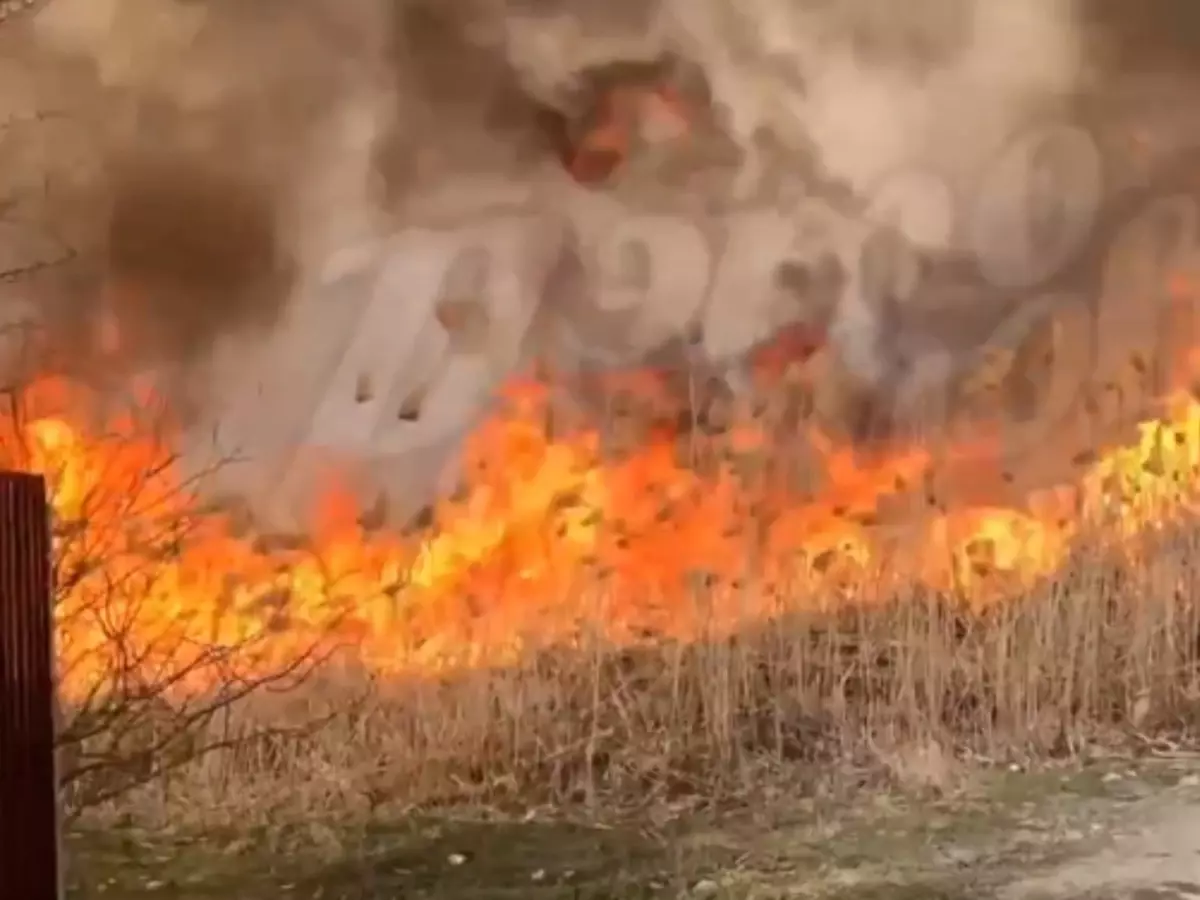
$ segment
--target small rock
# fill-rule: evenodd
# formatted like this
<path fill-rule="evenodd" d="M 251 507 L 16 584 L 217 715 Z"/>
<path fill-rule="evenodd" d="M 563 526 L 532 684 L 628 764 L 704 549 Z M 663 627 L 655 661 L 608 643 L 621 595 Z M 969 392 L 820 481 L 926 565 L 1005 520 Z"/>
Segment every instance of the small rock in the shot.
<path fill-rule="evenodd" d="M 1124 777 L 1121 773 L 1113 772 L 1109 772 L 1102 776 L 1102 782 L 1109 783 L 1120 780 Z"/>
<path fill-rule="evenodd" d="M 540 882 L 545 880 L 546 876 L 546 871 L 543 869 L 536 869 L 531 875 L 531 880 L 535 882 Z"/>
<path fill-rule="evenodd" d="M 1177 786 L 1184 787 L 1193 787 L 1200 786 L 1200 775 L 1192 773 L 1184 776 L 1178 781 Z"/>
<path fill-rule="evenodd" d="M 453 866 L 462 866 L 467 860 L 465 855 L 458 853 L 451 853 L 447 858 L 448 863 Z"/>
<path fill-rule="evenodd" d="M 714 897 L 718 894 L 720 889 L 718 884 L 714 881 L 709 879 L 705 879 L 696 883 L 692 890 L 692 896 L 696 898 L 710 898 Z"/>

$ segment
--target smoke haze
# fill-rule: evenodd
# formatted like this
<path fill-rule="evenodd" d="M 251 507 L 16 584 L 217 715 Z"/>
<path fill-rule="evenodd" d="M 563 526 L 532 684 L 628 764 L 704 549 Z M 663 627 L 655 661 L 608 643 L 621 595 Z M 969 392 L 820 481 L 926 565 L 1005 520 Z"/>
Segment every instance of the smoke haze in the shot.
<path fill-rule="evenodd" d="M 1115 0 L 650 0 L 53 0 L 34 17 L 0 24 L 0 41 L 33 40 L 3 57 L 0 76 L 20 71 L 42 104 L 68 107 L 83 118 L 68 154 L 41 163 L 66 185 L 42 211 L 71 231 L 90 290 L 72 281 L 71 298 L 43 304 L 79 342 L 102 344 L 104 319 L 115 320 L 124 360 L 177 368 L 189 389 L 219 405 L 230 401 L 216 355 L 253 354 L 336 260 L 400 229 L 435 222 L 469 227 L 490 197 L 512 197 L 585 230 L 599 202 L 562 173 L 563 122 L 574 119 L 589 75 L 616 64 L 665 62 L 712 102 L 714 163 L 680 176 L 671 161 L 630 170 L 627 181 L 602 190 L 626 214 L 695 212 L 760 203 L 771 176 L 786 168 L 815 190 L 861 199 L 887 174 L 907 167 L 936 175 L 954 195 L 969 191 L 1004 142 L 1025 123 L 1070 109 L 1080 92 L 1102 92 L 1107 78 L 1153 66 L 1190 67 L 1193 4 L 1168 0 L 1154 16 Z M 844 273 L 832 315 L 842 365 L 829 367 L 830 379 L 871 385 L 890 374 L 878 342 L 886 320 L 853 268 L 858 248 L 841 248 Z M 945 226 L 944 197 L 936 192 L 908 198 L 897 227 L 921 253 L 955 251 L 963 235 Z M 732 296 L 710 300 L 739 306 L 728 318 L 762 316 L 737 332 L 746 346 L 771 329 L 779 311 Z M 324 369 L 295 363 L 287 370 L 319 387 Z M 296 430 L 263 423 L 282 442 L 295 439 Z M 611 326 L 635 330 L 646 321 L 633 315 Z M 595 302 L 595 285 L 577 286 L 581 302 Z M 828 260 L 824 247 L 806 255 Z M 935 310 L 926 319 L 953 321 Z"/>
<path fill-rule="evenodd" d="M 92 243 L 105 249 L 122 319 L 161 321 L 142 331 L 159 354 L 192 356 L 222 333 L 270 325 L 286 302 L 292 256 L 313 257 L 383 222 L 404 224 L 414 194 L 437 193 L 447 181 L 481 176 L 533 189 L 553 178 L 556 155 L 544 114 L 568 107 L 582 72 L 616 62 L 674 57 L 700 73 L 711 93 L 719 123 L 744 154 L 736 190 L 756 184 L 773 146 L 786 158 L 817 159 L 819 178 L 843 182 L 863 196 L 878 178 L 903 165 L 921 165 L 952 181 L 975 175 L 1015 127 L 1072 89 L 1081 69 L 1081 50 L 1069 3 L 912 0 L 902 8 L 869 0 L 657 0 L 653 3 L 525 0 L 231 2 L 227 0 L 54 0 L 34 22 L 43 45 L 65 59 L 90 63 L 91 93 L 110 111 L 94 146 L 104 180 L 78 202 L 109 210 L 90 217 L 108 222 Z M 359 110 L 359 139 L 344 135 L 349 107 Z M 920 223 L 904 222 L 915 238 L 926 238 Z M 199 214 L 182 217 L 177 211 L 194 204 Z"/>

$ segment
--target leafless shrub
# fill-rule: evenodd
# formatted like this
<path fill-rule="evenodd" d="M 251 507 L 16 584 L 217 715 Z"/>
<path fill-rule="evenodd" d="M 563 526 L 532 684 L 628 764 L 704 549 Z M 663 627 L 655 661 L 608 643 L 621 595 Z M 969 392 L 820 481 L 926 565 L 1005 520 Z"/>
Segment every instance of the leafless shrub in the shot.
<path fill-rule="evenodd" d="M 259 617 L 256 627 L 244 628 L 237 617 L 247 604 L 262 606 L 264 597 L 241 593 L 221 570 L 220 536 L 204 530 L 216 519 L 198 513 L 197 492 L 212 468 L 183 478 L 181 457 L 169 447 L 165 411 L 150 402 L 117 427 L 92 431 L 58 416 L 87 394 L 85 389 L 49 380 L 6 392 L 7 405 L 0 417 L 0 459 L 45 474 L 52 489 L 56 585 L 55 612 L 61 702 L 57 745 L 63 798 L 68 817 L 113 800 L 139 786 L 158 781 L 212 753 L 309 733 L 321 724 L 318 716 L 280 728 L 228 727 L 227 711 L 257 692 L 296 690 L 334 650 L 319 633 L 290 645 L 286 658 L 272 651 L 269 641 L 281 622 Z M 217 614 L 202 622 L 188 604 L 189 589 L 199 596 L 222 592 Z M 184 555 L 202 541 L 211 542 L 215 554 L 208 569 L 184 563 Z"/>

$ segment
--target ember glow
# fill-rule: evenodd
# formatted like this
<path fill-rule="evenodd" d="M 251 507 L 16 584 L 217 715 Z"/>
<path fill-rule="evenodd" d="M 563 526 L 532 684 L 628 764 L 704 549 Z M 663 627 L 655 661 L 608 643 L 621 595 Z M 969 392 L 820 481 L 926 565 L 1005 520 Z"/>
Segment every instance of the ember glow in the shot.
<path fill-rule="evenodd" d="M 305 549 L 271 547 L 203 499 L 199 485 L 186 482 L 172 452 L 173 434 L 120 414 L 97 424 L 95 400 L 82 389 L 47 377 L 0 419 L 0 463 L 46 474 L 52 486 L 59 551 L 59 649 L 67 693 L 94 691 L 117 668 L 192 685 L 227 675 L 219 664 L 188 668 L 213 648 L 247 648 L 251 666 L 274 665 L 318 643 L 344 644 L 366 668 L 384 675 L 511 662 L 538 646 L 596 639 L 623 645 L 653 636 L 692 640 L 767 619 L 783 610 L 878 597 L 901 581 L 964 590 L 974 603 L 988 603 L 1057 570 L 1088 523 L 1102 523 L 1105 539 L 1120 542 L 1189 504 L 1200 472 L 1200 406 L 1184 393 L 1171 400 L 1165 419 L 1143 423 L 1136 444 L 1096 456 L 1076 483 L 1032 499 L 1022 508 L 937 508 L 923 501 L 922 482 L 933 463 L 925 450 L 896 451 L 868 462 L 819 434 L 808 435 L 822 478 L 818 490 L 799 491 L 771 476 L 771 443 L 748 423 L 720 436 L 722 451 L 700 467 L 680 452 L 680 436 L 660 429 L 626 453 L 602 453 L 600 433 L 583 427 L 551 440 L 546 434 L 546 391 L 533 383 L 512 383 L 503 409 L 470 439 L 464 490 L 439 504 L 424 531 L 401 535 L 365 530 L 354 503 L 331 486 L 312 524 Z"/>

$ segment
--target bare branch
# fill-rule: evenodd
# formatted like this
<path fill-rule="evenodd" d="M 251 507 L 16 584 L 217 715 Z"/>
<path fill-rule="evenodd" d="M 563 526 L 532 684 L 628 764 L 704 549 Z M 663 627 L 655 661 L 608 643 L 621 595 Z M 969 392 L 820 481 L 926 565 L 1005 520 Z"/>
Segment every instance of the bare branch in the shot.
<path fill-rule="evenodd" d="M 212 512 L 198 500 L 209 477 L 229 460 L 220 460 L 198 473 L 184 474 L 180 457 L 172 449 L 165 411 L 152 411 L 149 420 L 91 434 L 81 427 L 58 447 L 41 447 L 35 428 L 44 412 L 31 403 L 29 389 L 13 386 L 2 395 L 0 453 L 24 465 L 45 467 L 57 516 L 54 526 L 59 679 L 64 690 L 57 743 L 64 808 L 69 819 L 220 751 L 231 751 L 256 741 L 301 739 L 329 719 L 319 715 L 298 724 L 217 729 L 216 721 L 259 692 L 291 690 L 308 679 L 339 649 L 333 638 L 344 613 L 330 592 L 324 629 L 304 622 L 304 630 L 279 643 L 281 609 L 275 613 L 259 602 L 266 583 L 235 599 L 228 583 L 225 598 L 200 591 L 206 608 L 180 613 L 170 606 L 182 598 L 173 577 L 199 543 L 211 538 Z M 331 590 L 333 576 L 318 566 Z M 237 616 L 236 625 L 221 620 L 229 614 Z"/>

